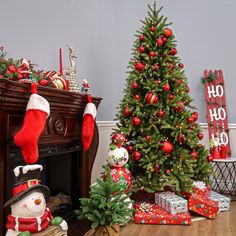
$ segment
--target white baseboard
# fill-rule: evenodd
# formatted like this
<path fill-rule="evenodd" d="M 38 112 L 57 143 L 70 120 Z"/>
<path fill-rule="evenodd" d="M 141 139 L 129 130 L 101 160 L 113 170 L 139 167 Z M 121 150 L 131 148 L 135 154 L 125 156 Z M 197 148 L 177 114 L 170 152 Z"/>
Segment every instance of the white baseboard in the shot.
<path fill-rule="evenodd" d="M 92 177 L 91 181 L 92 183 L 96 181 L 97 177 L 100 176 L 103 169 L 102 166 L 106 163 L 107 153 L 109 149 L 109 145 L 111 140 L 110 136 L 112 132 L 112 129 L 116 128 L 116 121 L 97 121 L 97 123 L 99 131 L 99 146 L 96 159 L 94 165 L 92 173 Z M 230 135 L 230 140 L 232 152 L 232 156 L 236 156 L 236 147 L 232 144 L 236 143 L 236 124 L 231 123 L 230 125 L 229 123 Z M 203 141 L 202 139 L 202 144 L 206 145 L 206 147 L 209 147 L 207 123 L 200 123 L 204 136 Z"/>

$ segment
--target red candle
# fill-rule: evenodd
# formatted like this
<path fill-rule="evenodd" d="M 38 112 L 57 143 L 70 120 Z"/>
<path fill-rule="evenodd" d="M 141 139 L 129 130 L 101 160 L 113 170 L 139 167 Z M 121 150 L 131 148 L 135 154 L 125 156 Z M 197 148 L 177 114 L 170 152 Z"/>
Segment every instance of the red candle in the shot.
<path fill-rule="evenodd" d="M 223 144 L 220 148 L 220 154 L 222 159 L 226 159 L 227 155 L 227 150 L 226 146 L 223 146 Z"/>
<path fill-rule="evenodd" d="M 59 71 L 61 77 L 63 73 L 62 62 L 62 48 L 60 48 L 59 53 L 59 59 L 60 69 L 60 73 Z"/>

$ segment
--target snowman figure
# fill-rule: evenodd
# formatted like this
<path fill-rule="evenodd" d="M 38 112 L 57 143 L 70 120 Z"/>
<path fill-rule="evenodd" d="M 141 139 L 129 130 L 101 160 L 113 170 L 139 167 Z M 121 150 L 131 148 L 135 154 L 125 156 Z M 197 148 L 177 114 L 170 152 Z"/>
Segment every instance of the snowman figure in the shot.
<path fill-rule="evenodd" d="M 33 233 L 37 233 L 42 231 L 46 229 L 49 225 L 60 225 L 63 231 L 67 231 L 68 227 L 66 222 L 62 218 L 58 217 L 53 218 L 49 210 L 46 206 L 45 198 L 50 195 L 50 190 L 45 186 L 40 183 L 40 176 L 42 169 L 43 169 L 41 165 L 27 165 L 25 166 L 19 166 L 14 169 L 15 180 L 16 184 L 14 186 L 12 190 L 13 197 L 5 204 L 5 207 L 10 206 L 11 208 L 11 214 L 7 218 L 7 222 L 6 226 L 7 230 L 6 236 L 29 236 Z"/>

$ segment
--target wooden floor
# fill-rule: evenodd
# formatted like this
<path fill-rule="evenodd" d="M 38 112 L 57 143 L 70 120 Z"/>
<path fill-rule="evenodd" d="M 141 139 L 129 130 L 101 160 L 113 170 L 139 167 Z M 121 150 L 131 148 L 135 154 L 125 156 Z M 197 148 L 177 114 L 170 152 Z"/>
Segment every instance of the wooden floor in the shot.
<path fill-rule="evenodd" d="M 130 224 L 122 227 L 120 236 L 153 236 L 157 235 L 162 236 L 236 236 L 236 202 L 232 202 L 230 211 L 220 213 L 215 220 L 207 220 L 209 219 L 193 222 L 191 226 L 164 225 L 144 225 L 138 224 L 140 225 L 130 223 Z M 91 236 L 93 231 L 91 230 L 83 236 Z"/>

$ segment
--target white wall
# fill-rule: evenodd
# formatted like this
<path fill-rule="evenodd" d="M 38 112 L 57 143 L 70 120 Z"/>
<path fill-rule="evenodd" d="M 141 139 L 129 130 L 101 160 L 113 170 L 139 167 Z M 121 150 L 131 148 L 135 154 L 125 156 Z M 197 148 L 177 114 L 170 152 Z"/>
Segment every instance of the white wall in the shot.
<path fill-rule="evenodd" d="M 131 53 L 131 49 L 134 39 L 134 34 L 141 25 L 139 20 L 145 17 L 148 3 L 152 4 L 153 0 L 45 0 L 35 1 L 31 0 L 7 1 L 2 0 L 0 6 L 0 46 L 3 45 L 9 53 L 8 55 L 17 58 L 25 57 L 38 64 L 40 68 L 58 70 L 58 51 L 61 46 L 64 52 L 64 64 L 68 65 L 66 50 L 66 44 L 71 42 L 78 54 L 78 75 L 80 83 L 85 76 L 91 84 L 93 94 L 104 98 L 98 113 L 98 120 L 113 120 L 116 112 L 116 107 L 121 99 L 126 77 L 126 69 Z M 235 73 L 236 63 L 235 57 L 236 53 L 236 45 L 235 41 L 236 35 L 235 27 L 236 17 L 236 0 L 158 0 L 157 3 L 164 6 L 163 13 L 173 25 L 172 27 L 178 43 L 177 49 L 186 69 L 186 74 L 190 82 L 191 94 L 195 100 L 195 104 L 199 111 L 200 121 L 205 123 L 205 108 L 203 88 L 200 79 L 205 68 L 223 69 L 225 77 L 229 122 L 236 123 L 235 103 L 236 99 L 235 89 L 236 85 Z"/>
<path fill-rule="evenodd" d="M 109 145 L 111 140 L 110 135 L 112 131 L 112 129 L 116 127 L 115 122 L 111 121 L 106 121 L 102 122 L 97 122 L 97 123 L 99 130 L 99 137 L 100 141 L 99 142 L 99 146 L 96 159 L 94 165 L 92 173 L 92 177 L 91 181 L 93 184 L 96 180 L 98 176 L 99 177 L 103 169 L 102 166 L 106 163 L 107 153 L 109 149 Z M 234 144 L 236 143 L 236 124 L 229 124 L 230 134 L 230 138 L 232 154 L 232 157 L 236 157 L 236 149 Z M 204 136 L 202 143 L 208 147 L 209 147 L 208 134 L 207 124 L 201 124 L 202 129 Z"/>

